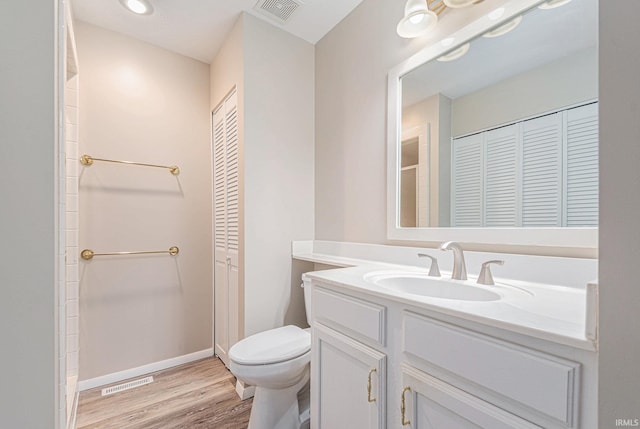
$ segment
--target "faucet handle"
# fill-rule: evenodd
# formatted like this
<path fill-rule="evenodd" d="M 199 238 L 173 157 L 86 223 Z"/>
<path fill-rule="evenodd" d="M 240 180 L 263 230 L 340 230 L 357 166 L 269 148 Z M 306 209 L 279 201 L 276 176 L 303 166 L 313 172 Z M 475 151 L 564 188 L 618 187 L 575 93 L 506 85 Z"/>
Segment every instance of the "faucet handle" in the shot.
<path fill-rule="evenodd" d="M 504 265 L 505 261 L 503 260 L 491 260 L 482 264 L 480 273 L 477 280 L 477 284 L 490 285 L 495 285 L 492 274 L 490 269 L 490 265 L 493 264 Z"/>
<path fill-rule="evenodd" d="M 430 255 L 422 253 L 418 253 L 417 257 L 425 257 L 430 259 L 431 261 L 430 269 L 428 275 L 429 276 L 436 277 L 440 277 L 441 275 L 439 269 L 438 263 L 436 258 Z"/>

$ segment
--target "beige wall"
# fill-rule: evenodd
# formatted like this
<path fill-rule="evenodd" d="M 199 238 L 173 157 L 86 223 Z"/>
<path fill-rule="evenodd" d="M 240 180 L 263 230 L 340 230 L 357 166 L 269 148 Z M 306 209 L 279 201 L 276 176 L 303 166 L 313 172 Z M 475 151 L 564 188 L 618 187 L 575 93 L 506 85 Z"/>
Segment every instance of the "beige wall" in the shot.
<path fill-rule="evenodd" d="M 598 62 L 597 49 L 594 47 L 527 72 L 454 100 L 452 106 L 452 133 L 454 137 L 491 128 L 567 107 L 582 102 L 595 100 L 598 96 Z"/>
<path fill-rule="evenodd" d="M 36 0 L 29 2 L 3 2 L 0 17 L 0 50 L 2 57 L 0 88 L 0 166 L 2 173 L 0 184 L 1 205 L 0 214 L 0 286 L 2 293 L 0 301 L 0 337 L 3 345 L 0 360 L 3 372 L 0 388 L 0 428 L 57 428 L 60 422 L 55 418 L 63 406 L 64 386 L 57 377 L 65 360 L 59 361 L 57 319 L 58 256 L 65 248 L 60 249 L 56 231 L 58 224 L 57 184 L 60 172 L 58 168 L 57 103 L 58 72 L 55 45 L 57 38 L 57 1 Z"/>
<path fill-rule="evenodd" d="M 244 30 L 245 142 L 244 146 L 245 190 L 244 204 L 245 244 L 245 335 L 289 324 L 306 325 L 300 274 L 291 263 L 291 240 L 313 239 L 314 210 L 314 46 L 246 13 L 243 18 Z"/>
<path fill-rule="evenodd" d="M 211 109 L 215 107 L 234 84 L 238 87 L 240 129 L 241 171 L 241 196 L 240 209 L 242 242 L 240 252 L 240 337 L 288 324 L 306 325 L 302 290 L 299 286 L 303 267 L 291 263 L 291 240 L 313 239 L 314 205 L 314 160 L 314 46 L 250 15 L 244 13 L 237 21 L 211 66 Z M 230 311 L 234 311 L 237 305 L 231 301 Z"/>
<path fill-rule="evenodd" d="M 429 153 L 429 181 L 430 185 L 429 206 L 430 213 L 428 225 L 421 226 L 448 226 L 450 222 L 450 212 L 451 138 L 451 100 L 441 94 L 437 94 L 412 105 L 402 108 L 402 132 L 418 125 L 430 124 Z"/>
<path fill-rule="evenodd" d="M 637 71 L 640 67 L 640 29 L 635 19 L 640 13 L 640 3 L 632 0 L 601 2 L 600 13 L 599 77 L 600 109 L 600 250 L 599 271 L 600 291 L 599 412 L 599 429 L 616 428 L 615 419 L 640 419 L 640 373 L 637 368 L 640 355 L 640 335 L 636 332 L 640 322 L 640 292 L 637 269 L 640 252 L 640 230 L 638 212 L 640 208 L 640 194 L 637 190 L 640 183 L 640 120 L 640 89 Z"/>
<path fill-rule="evenodd" d="M 210 67 L 210 109 L 211 113 L 220 105 L 235 85 L 237 93 L 238 124 L 239 176 L 238 184 L 240 195 L 244 195 L 244 159 L 243 155 L 245 136 L 244 93 L 245 95 L 243 49 L 243 17 L 240 15 L 221 47 Z M 238 287 L 229 287 L 228 306 L 228 313 L 214 311 L 214 335 L 218 335 L 228 329 L 229 346 L 244 336 L 244 282 L 245 274 L 244 270 L 238 269 Z M 244 201 L 241 197 L 238 202 L 239 218 L 239 236 L 243 238 L 244 230 Z M 245 243 L 240 239 L 238 253 L 238 261 L 239 267 L 244 266 L 244 253 Z M 214 309 L 224 305 L 224 300 L 217 300 Z M 223 319 L 225 323 L 218 323 Z"/>
<path fill-rule="evenodd" d="M 144 250 L 163 250 L 175 245 L 181 249 L 177 258 L 166 255 L 111 257 L 96 257 L 93 261 L 80 263 L 80 379 L 84 380 L 212 348 L 211 162 L 210 158 L 209 65 L 85 23 L 77 22 L 76 29 L 79 63 L 82 73 L 80 84 L 80 152 L 101 158 L 180 166 L 180 175 L 174 176 L 164 169 L 102 163 L 80 168 L 80 249 L 89 248 L 97 252 Z"/>

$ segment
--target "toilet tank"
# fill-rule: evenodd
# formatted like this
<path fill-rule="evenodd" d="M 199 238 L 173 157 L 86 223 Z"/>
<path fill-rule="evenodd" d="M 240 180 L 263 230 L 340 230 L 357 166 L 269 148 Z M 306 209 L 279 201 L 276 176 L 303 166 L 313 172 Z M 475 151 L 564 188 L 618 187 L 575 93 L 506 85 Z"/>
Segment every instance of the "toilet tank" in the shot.
<path fill-rule="evenodd" d="M 306 312 L 307 323 L 311 326 L 311 293 L 310 280 L 303 273 L 302 278 L 302 282 L 301 287 L 303 287 L 305 308 Z"/>

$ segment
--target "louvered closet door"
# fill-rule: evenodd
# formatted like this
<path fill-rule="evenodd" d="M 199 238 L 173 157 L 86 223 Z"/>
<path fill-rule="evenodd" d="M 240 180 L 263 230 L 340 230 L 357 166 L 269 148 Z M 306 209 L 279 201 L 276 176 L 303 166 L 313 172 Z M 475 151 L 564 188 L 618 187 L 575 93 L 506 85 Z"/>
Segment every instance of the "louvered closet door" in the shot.
<path fill-rule="evenodd" d="M 565 222 L 568 227 L 598 226 L 598 200 L 599 196 L 598 185 L 598 103 L 594 103 L 565 111 L 566 119 L 566 212 Z"/>
<path fill-rule="evenodd" d="M 227 259 L 226 188 L 226 171 L 225 160 L 226 156 L 224 122 L 224 106 L 220 106 L 213 114 L 213 159 L 214 219 L 214 333 L 215 352 L 224 362 L 228 364 L 227 352 L 229 348 L 229 332 L 228 319 L 229 300 Z"/>
<path fill-rule="evenodd" d="M 215 353 L 228 365 L 227 351 L 238 339 L 238 310 L 239 306 L 238 277 L 239 221 L 239 167 L 237 98 L 235 90 L 214 113 L 213 117 L 214 219 L 214 285 L 215 319 L 214 323 Z"/>
<path fill-rule="evenodd" d="M 483 162 L 482 133 L 457 139 L 453 140 L 452 182 L 452 213 L 451 225 L 455 227 L 475 227 L 482 226 L 483 222 L 482 216 L 483 212 Z"/>
<path fill-rule="evenodd" d="M 518 226 L 520 206 L 519 195 L 519 175 L 520 163 L 518 133 L 519 124 L 516 124 L 484 132 L 485 160 L 484 164 L 485 170 L 485 180 L 484 226 L 491 227 L 511 227 Z"/>
<path fill-rule="evenodd" d="M 229 295 L 229 346 L 234 345 L 239 339 L 239 310 L 240 306 L 239 287 L 239 244 L 240 240 L 239 227 L 239 146 L 238 111 L 237 94 L 234 90 L 225 103 L 226 168 L 226 213 L 227 233 L 226 240 L 228 268 L 227 276 Z"/>
<path fill-rule="evenodd" d="M 551 227 L 562 226 L 562 196 L 563 182 L 562 139 L 563 133 L 562 112 L 524 121 L 522 125 L 522 227 Z"/>

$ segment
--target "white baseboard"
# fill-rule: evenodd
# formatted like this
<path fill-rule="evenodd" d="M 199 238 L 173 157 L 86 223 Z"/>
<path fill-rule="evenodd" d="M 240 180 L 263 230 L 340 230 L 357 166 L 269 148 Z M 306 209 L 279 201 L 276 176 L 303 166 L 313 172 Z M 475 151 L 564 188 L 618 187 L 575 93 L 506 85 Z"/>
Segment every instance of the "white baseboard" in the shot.
<path fill-rule="evenodd" d="M 250 398 L 254 396 L 255 394 L 255 386 L 247 385 L 243 382 L 237 380 L 236 385 L 236 391 L 241 400 L 245 400 Z"/>
<path fill-rule="evenodd" d="M 137 367 L 85 380 L 78 381 L 78 390 L 83 391 L 122 381 L 131 378 L 147 374 L 205 358 L 210 357 L 214 355 L 212 347 L 200 351 Z"/>

